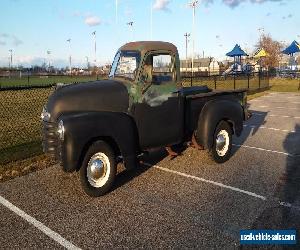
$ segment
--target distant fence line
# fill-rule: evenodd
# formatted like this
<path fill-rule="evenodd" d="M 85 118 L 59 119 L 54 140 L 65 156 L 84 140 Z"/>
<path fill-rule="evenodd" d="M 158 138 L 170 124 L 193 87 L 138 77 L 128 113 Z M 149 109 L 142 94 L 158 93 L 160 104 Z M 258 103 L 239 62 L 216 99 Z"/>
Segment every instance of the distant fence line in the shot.
<path fill-rule="evenodd" d="M 0 75 L 0 88 L 3 89 L 21 88 L 32 87 L 39 87 L 52 86 L 58 83 L 68 83 L 81 82 L 97 80 L 101 79 L 105 76 L 103 75 L 96 74 L 92 75 L 73 75 L 43 74 L 30 74 L 24 75 L 24 74 L 19 76 L 17 75 L 12 76 Z"/>

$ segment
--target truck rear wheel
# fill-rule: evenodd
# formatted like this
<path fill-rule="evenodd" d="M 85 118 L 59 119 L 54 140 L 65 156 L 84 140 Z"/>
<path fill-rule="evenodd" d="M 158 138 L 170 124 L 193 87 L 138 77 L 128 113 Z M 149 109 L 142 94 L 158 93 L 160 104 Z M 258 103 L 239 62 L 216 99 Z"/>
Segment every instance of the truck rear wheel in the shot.
<path fill-rule="evenodd" d="M 111 188 L 114 182 L 116 174 L 116 166 L 115 157 L 112 149 L 106 142 L 102 141 L 97 141 L 91 145 L 86 154 L 83 161 L 82 165 L 80 169 L 80 178 L 83 189 L 88 196 L 96 197 L 101 196 L 108 192 Z"/>
<path fill-rule="evenodd" d="M 213 144 L 211 149 L 209 149 L 209 154 L 212 159 L 216 162 L 219 163 L 223 163 L 229 159 L 231 154 L 232 144 L 232 129 L 228 122 L 224 121 L 220 121 L 217 126 L 214 133 Z"/>

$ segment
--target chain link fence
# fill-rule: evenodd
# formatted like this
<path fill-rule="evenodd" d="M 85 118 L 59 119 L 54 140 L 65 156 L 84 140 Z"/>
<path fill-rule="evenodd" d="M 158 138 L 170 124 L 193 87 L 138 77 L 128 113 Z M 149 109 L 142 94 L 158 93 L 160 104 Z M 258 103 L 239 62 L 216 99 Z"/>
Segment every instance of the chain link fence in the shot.
<path fill-rule="evenodd" d="M 69 83 L 80 82 L 93 81 L 101 79 L 105 76 L 101 75 L 68 75 L 46 74 L 36 74 L 17 73 L 10 75 L 0 75 L 0 88 L 3 89 L 15 88 L 38 87 L 42 87 L 55 85 L 57 83 Z"/>
<path fill-rule="evenodd" d="M 41 125 L 40 116 L 43 106 L 46 102 L 49 95 L 55 90 L 55 84 L 50 84 L 46 87 L 42 85 L 34 86 L 36 85 L 23 87 L 23 85 L 12 84 L 0 89 L 0 164 L 4 164 L 15 160 L 22 159 L 42 153 L 41 142 Z M 261 88 L 265 88 L 269 86 L 269 79 L 267 74 L 263 75 L 223 76 L 198 77 L 192 78 L 183 78 L 183 86 L 206 85 L 213 89 L 237 89 L 244 88 L 252 90 Z M 73 78 L 73 82 L 80 82 L 83 78 Z M 59 79 L 59 82 L 64 82 L 69 83 L 68 79 Z"/>

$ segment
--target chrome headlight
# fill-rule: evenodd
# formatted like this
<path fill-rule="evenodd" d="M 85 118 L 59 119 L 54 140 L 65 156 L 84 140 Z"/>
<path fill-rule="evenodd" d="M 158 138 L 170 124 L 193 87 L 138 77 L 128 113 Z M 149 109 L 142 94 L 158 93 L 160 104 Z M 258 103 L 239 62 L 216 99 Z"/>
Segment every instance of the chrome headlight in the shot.
<path fill-rule="evenodd" d="M 59 139 L 63 141 L 64 140 L 64 136 L 65 130 L 64 125 L 62 120 L 61 120 L 58 122 L 57 133 L 59 137 Z"/>
<path fill-rule="evenodd" d="M 46 109 L 44 106 L 41 114 L 41 118 L 43 121 L 47 121 L 46 122 L 50 120 L 50 114 Z"/>

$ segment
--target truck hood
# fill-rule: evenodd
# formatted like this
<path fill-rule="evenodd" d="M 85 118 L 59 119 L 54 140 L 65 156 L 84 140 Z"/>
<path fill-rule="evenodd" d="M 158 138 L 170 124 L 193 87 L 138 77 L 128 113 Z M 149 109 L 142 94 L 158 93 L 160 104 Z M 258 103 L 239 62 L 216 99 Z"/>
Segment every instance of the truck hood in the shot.
<path fill-rule="evenodd" d="M 98 81 L 83 83 L 68 85 L 59 88 L 50 96 L 46 105 L 46 110 L 50 113 L 51 117 L 51 121 L 56 121 L 57 119 L 62 113 L 84 111 L 86 112 L 91 111 L 100 111 L 123 112 L 128 112 L 129 98 L 127 88 L 123 83 L 113 80 L 101 80 L 103 81 Z"/>

